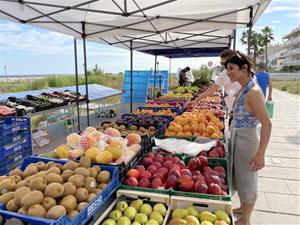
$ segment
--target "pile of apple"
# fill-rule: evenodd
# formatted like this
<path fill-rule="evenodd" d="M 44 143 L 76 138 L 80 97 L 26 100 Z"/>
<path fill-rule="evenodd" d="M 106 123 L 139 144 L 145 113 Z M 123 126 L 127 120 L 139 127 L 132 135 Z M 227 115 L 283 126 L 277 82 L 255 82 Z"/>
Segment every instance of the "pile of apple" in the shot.
<path fill-rule="evenodd" d="M 102 225 L 142 225 L 140 224 L 147 225 L 159 225 L 163 224 L 164 218 L 166 216 L 167 212 L 166 206 L 162 203 L 151 204 L 143 202 L 140 198 L 130 202 L 122 200 L 117 203 L 113 211 L 110 212 L 107 219 L 105 219 Z"/>
<path fill-rule="evenodd" d="M 204 156 L 190 158 L 186 166 L 179 157 L 169 155 L 165 156 L 160 154 L 156 154 L 149 152 L 142 162 L 127 172 L 127 176 L 124 182 L 125 185 L 145 188 L 162 189 L 167 189 L 171 188 L 178 191 L 201 193 L 217 195 L 227 195 L 226 174 L 226 170 L 221 166 L 216 166 L 212 169 L 208 164 L 208 159 Z"/>
<path fill-rule="evenodd" d="M 179 225 L 177 224 L 186 225 L 190 225 L 188 224 L 197 225 L 229 225 L 231 224 L 231 220 L 229 216 L 225 211 L 221 210 L 217 210 L 213 213 L 214 212 L 204 211 L 198 211 L 195 207 L 191 206 L 190 206 L 186 208 L 177 208 L 172 211 L 171 218 L 170 222 L 167 224 L 172 225 Z"/>
<path fill-rule="evenodd" d="M 215 158 L 224 158 L 225 156 L 225 148 L 223 142 L 219 140 L 217 140 L 217 145 L 209 150 L 210 151 L 202 151 L 199 153 L 199 157 L 201 155 L 208 157 Z"/>

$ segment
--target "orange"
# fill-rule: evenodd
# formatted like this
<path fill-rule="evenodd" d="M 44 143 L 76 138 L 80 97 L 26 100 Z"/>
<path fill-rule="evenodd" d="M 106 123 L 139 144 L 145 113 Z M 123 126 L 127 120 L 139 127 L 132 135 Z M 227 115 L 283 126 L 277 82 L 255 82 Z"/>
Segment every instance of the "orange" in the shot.
<path fill-rule="evenodd" d="M 209 134 L 205 132 L 201 134 L 203 135 L 201 136 L 205 137 L 209 137 Z"/>
<path fill-rule="evenodd" d="M 206 127 L 206 131 L 208 134 L 212 134 L 215 133 L 216 129 L 212 126 L 210 125 Z"/>
<path fill-rule="evenodd" d="M 177 132 L 182 132 L 183 130 L 182 126 L 178 125 L 177 124 L 174 128 L 174 131 Z"/>
<path fill-rule="evenodd" d="M 183 132 L 177 132 L 176 136 L 185 136 L 185 133 Z"/>
<path fill-rule="evenodd" d="M 183 127 L 183 131 L 186 132 L 191 130 L 189 125 L 184 125 Z"/>

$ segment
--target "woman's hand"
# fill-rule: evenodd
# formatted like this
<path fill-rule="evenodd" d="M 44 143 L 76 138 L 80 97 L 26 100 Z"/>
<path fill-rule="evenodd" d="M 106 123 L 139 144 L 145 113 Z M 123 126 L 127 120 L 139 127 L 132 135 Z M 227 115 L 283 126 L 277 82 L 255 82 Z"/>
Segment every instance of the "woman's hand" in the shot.
<path fill-rule="evenodd" d="M 257 171 L 261 169 L 265 166 L 265 159 L 264 155 L 257 153 L 252 159 L 250 162 L 251 167 L 251 171 Z"/>

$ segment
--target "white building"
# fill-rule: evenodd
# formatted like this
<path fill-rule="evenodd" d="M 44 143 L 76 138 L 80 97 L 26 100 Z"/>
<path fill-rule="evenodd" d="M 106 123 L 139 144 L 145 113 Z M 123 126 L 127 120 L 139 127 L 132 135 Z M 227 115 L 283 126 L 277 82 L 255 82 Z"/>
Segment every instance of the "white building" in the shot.
<path fill-rule="evenodd" d="M 282 38 L 285 39 L 285 41 L 283 45 L 285 59 L 284 62 L 284 66 L 299 66 L 300 64 L 300 26 L 297 27 L 297 28 L 293 30 Z"/>

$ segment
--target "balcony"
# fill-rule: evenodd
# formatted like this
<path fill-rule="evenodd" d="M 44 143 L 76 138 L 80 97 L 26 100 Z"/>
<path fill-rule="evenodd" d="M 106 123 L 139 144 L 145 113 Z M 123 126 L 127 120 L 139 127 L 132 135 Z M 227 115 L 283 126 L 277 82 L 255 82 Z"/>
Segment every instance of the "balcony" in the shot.
<path fill-rule="evenodd" d="M 285 42 L 283 46 L 285 48 L 295 45 L 299 46 L 300 42 L 300 36 L 297 37 L 293 39 L 291 39 Z"/>

